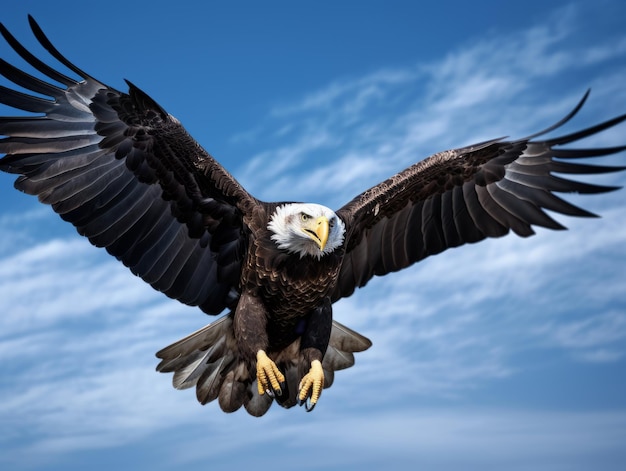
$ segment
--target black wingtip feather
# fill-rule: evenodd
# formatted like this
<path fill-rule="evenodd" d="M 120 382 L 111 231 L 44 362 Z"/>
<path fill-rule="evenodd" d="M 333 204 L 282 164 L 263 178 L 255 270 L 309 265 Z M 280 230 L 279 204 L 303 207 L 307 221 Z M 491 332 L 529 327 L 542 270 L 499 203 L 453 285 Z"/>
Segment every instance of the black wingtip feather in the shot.
<path fill-rule="evenodd" d="M 36 57 L 29 51 L 9 32 L 7 28 L 0 24 L 0 32 L 6 41 L 15 51 L 22 58 L 33 67 L 48 77 L 68 87 L 72 86 L 78 83 L 77 81 L 55 70 Z"/>
<path fill-rule="evenodd" d="M 584 149 L 573 149 L 569 148 L 561 149 L 552 149 L 551 153 L 553 157 L 570 159 L 581 158 L 600 157 L 615 154 L 626 150 L 626 146 L 617 146 L 615 147 L 596 148 Z M 597 165 L 598 168 L 606 169 L 601 172 L 608 172 L 624 170 L 626 167 L 620 166 L 610 167 L 606 166 L 602 167 Z"/>
<path fill-rule="evenodd" d="M 572 119 L 580 110 L 583 106 L 590 95 L 591 89 L 589 88 L 585 93 L 582 98 L 574 108 L 564 117 L 556 123 L 540 131 L 530 135 L 523 139 L 527 141 L 546 134 L 562 126 Z"/>
<path fill-rule="evenodd" d="M 96 80 L 81 69 L 76 66 L 61 54 L 51 42 L 33 17 L 29 13 L 28 18 L 29 24 L 36 38 L 45 49 L 56 59 L 64 65 L 84 79 L 87 79 Z"/>
<path fill-rule="evenodd" d="M 612 127 L 626 120 L 626 113 L 601 123 L 576 132 L 545 141 L 545 144 L 551 147 L 554 146 L 567 144 L 571 142 L 580 140 L 584 138 L 603 131 Z"/>

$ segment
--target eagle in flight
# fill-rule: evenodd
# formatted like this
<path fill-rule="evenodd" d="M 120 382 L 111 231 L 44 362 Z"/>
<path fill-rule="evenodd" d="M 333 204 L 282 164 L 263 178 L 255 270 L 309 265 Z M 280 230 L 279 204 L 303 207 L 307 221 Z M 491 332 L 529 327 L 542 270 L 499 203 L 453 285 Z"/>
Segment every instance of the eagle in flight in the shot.
<path fill-rule="evenodd" d="M 605 130 L 625 120 L 626 114 L 562 137 L 537 139 L 571 119 L 580 110 L 589 92 L 566 118 L 539 133 L 517 140 L 496 139 L 432 155 L 358 195 L 336 211 L 315 203 L 265 202 L 254 197 L 188 134 L 180 122 L 129 81 L 127 94 L 107 86 L 72 64 L 52 45 L 34 20 L 28 17 L 33 34 L 54 59 L 81 78 L 77 81 L 35 57 L 1 24 L 1 34 L 22 59 L 48 79 L 42 80 L 0 59 L 0 74 L 29 93 L 1 86 L 0 102 L 30 115 L 0 117 L 0 170 L 18 175 L 15 188 L 39 198 L 97 247 L 102 247 L 150 285 L 170 297 L 212 315 L 225 314 L 216 321 L 158 352 L 160 372 L 173 372 L 173 385 L 180 389 L 196 386 L 197 399 L 203 404 L 217 399 L 222 410 L 232 412 L 243 406 L 251 415 L 262 416 L 274 401 L 287 408 L 300 403 L 312 411 L 324 389 L 333 383 L 334 372 L 354 365 L 354 354 L 370 347 L 370 340 L 332 319 L 332 304 L 363 286 L 373 277 L 395 272 L 449 248 L 513 232 L 524 238 L 534 233 L 532 226 L 565 229 L 543 210 L 587 218 L 594 215 L 559 198 L 555 193 L 597 193 L 617 189 L 568 179 L 554 174 L 595 174 L 626 169 L 578 162 L 578 158 L 603 156 L 626 150 L 626 146 L 584 149 L 560 147 Z"/>

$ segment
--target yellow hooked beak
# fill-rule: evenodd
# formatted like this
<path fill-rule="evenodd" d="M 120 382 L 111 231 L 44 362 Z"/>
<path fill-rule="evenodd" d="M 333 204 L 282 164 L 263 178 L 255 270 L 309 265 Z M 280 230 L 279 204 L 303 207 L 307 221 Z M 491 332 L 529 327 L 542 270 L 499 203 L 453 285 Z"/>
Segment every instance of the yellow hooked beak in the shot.
<path fill-rule="evenodd" d="M 311 218 L 303 229 L 319 247 L 322 252 L 325 247 L 328 240 L 329 234 L 329 222 L 328 217 L 322 216 L 316 219 Z"/>

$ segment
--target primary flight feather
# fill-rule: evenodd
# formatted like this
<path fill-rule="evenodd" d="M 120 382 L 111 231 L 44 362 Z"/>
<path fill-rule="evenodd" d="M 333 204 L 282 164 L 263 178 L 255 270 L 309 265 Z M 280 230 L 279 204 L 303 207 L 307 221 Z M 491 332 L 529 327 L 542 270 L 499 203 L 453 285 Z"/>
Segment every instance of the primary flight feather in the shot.
<path fill-rule="evenodd" d="M 131 82 L 127 94 L 107 86 L 76 67 L 56 50 L 32 18 L 28 17 L 35 36 L 52 57 L 81 78 L 76 81 L 35 57 L 0 24 L 0 32 L 11 47 L 47 79 L 39 79 L 0 59 L 0 74 L 32 94 L 0 86 L 0 102 L 32 114 L 0 118 L 0 154 L 0 170 L 18 175 L 15 188 L 38 197 L 98 247 L 103 247 L 159 292 L 213 315 L 227 313 L 207 326 L 157 353 L 160 372 L 173 372 L 175 388 L 195 387 L 200 403 L 217 400 L 224 411 L 234 411 L 243 406 L 251 415 L 262 416 L 275 401 L 287 408 L 299 403 L 312 411 L 325 387 L 332 385 L 335 371 L 354 365 L 354 353 L 368 349 L 371 341 L 332 319 L 332 303 L 365 285 L 373 276 L 389 274 L 449 248 L 513 232 L 524 237 L 534 234 L 532 226 L 563 229 L 544 209 L 572 216 L 594 216 L 555 195 L 564 192 L 597 193 L 616 189 L 561 177 L 554 174 L 594 174 L 626 169 L 577 162 L 580 157 L 598 157 L 623 151 L 626 147 L 575 149 L 561 147 L 624 122 L 626 114 L 570 135 L 540 141 L 539 137 L 569 121 L 581 108 L 588 95 L 559 123 L 529 137 L 512 141 L 497 139 L 435 154 L 362 193 L 336 211 L 315 203 L 262 202 L 250 194 L 188 134 L 179 122 Z"/>

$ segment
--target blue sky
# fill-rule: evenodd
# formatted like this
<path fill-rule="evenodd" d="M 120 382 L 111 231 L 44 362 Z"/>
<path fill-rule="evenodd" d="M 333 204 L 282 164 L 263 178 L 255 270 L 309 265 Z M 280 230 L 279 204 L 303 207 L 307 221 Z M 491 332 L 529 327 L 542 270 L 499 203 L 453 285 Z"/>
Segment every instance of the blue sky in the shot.
<path fill-rule="evenodd" d="M 0 466 L 4 469 L 170 469 L 185 466 L 240 469 L 251 466 L 309 469 L 399 469 L 617 470 L 626 467 L 626 200 L 624 191 L 569 199 L 603 216 L 591 221 L 556 216 L 570 232 L 537 231 L 538 236 L 523 240 L 512 236 L 451 250 L 402 272 L 377 280 L 335 306 L 335 318 L 372 339 L 373 348 L 357 356 L 356 366 L 338 374 L 312 414 L 274 407 L 261 419 L 221 412 L 217 405 L 199 406 L 192 391 L 174 391 L 170 376 L 156 373 L 154 352 L 212 320 L 157 293 L 105 253 L 90 246 L 48 208 L 12 189 L 12 176 L 0 175 Z M 76 64 L 107 84 L 124 90 L 123 77 L 139 85 L 185 125 L 195 138 L 260 199 L 317 201 L 336 209 L 362 190 L 434 152 L 494 137 L 527 135 L 561 118 L 591 86 L 589 102 L 566 132 L 626 112 L 626 5 L 619 0 L 524 2 L 272 2 L 127 2 L 24 2 L 3 11 L 1 21 L 26 45 L 35 45 L 25 17 L 32 13 L 57 47 Z M 625 125 L 585 142 L 590 145 L 625 144 Z M 590 178 L 607 184 L 626 185 L 624 173 Z M 3 43 L 2 58 L 20 63 Z M 625 153 L 604 160 L 624 163 Z"/>

